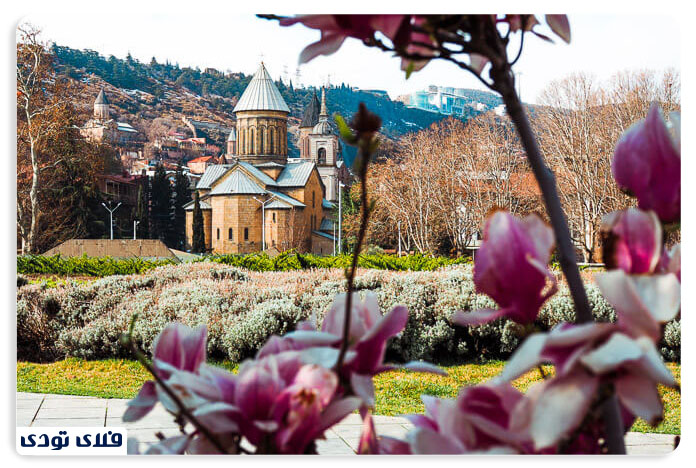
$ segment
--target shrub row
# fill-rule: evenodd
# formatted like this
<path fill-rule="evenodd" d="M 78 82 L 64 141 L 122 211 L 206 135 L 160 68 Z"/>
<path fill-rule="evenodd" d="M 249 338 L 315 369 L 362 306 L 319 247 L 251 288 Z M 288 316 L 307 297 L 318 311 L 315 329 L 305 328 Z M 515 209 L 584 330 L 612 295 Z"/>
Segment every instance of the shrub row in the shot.
<path fill-rule="evenodd" d="M 301 272 L 252 272 L 213 263 L 196 263 L 162 267 L 139 276 L 115 276 L 99 279 L 86 284 L 70 281 L 53 288 L 29 284 L 19 288 L 17 294 L 17 345 L 19 360 L 48 361 L 71 356 L 93 359 L 129 356 L 118 342 L 119 335 L 126 330 L 134 314 L 138 314 L 135 329 L 136 337 L 142 348 L 149 350 L 155 337 L 167 323 L 176 320 L 192 326 L 207 324 L 209 332 L 208 353 L 212 358 L 239 361 L 254 354 L 270 335 L 292 330 L 300 320 L 313 319 L 320 324 L 335 295 L 345 290 L 343 270 L 319 269 Z M 452 326 L 449 320 L 455 310 L 471 310 L 495 306 L 489 298 L 475 293 L 470 266 L 456 266 L 429 272 L 395 272 L 361 269 L 355 279 L 359 291 L 374 291 L 384 313 L 399 302 L 409 307 L 409 319 L 405 331 L 390 343 L 388 359 L 399 361 L 422 359 L 443 363 L 484 358 L 506 358 L 519 342 L 519 327 L 504 319 L 481 327 L 462 328 Z M 545 331 L 559 322 L 574 320 L 573 306 L 567 290 L 562 289 L 545 305 L 535 325 Z M 680 322 L 671 322 L 667 327 L 661 347 L 665 358 L 679 360 L 680 338 Z M 615 312 L 602 298 L 595 286 L 588 285 L 587 290 L 596 320 L 615 321 Z"/>
<path fill-rule="evenodd" d="M 142 273 L 155 267 L 177 263 L 173 260 L 117 259 L 109 257 L 72 257 L 28 255 L 17 257 L 17 273 L 24 274 L 88 275 L 99 277 Z M 322 256 L 285 252 L 274 257 L 261 253 L 238 255 L 213 255 L 202 257 L 193 262 L 211 262 L 239 267 L 258 272 L 303 270 L 319 268 L 348 268 L 351 263 L 351 256 L 346 254 L 335 256 Z M 382 254 L 360 255 L 358 267 L 395 271 L 431 271 L 444 266 L 470 263 L 468 258 L 451 259 L 444 257 L 432 257 L 418 254 L 399 257 Z"/>
<path fill-rule="evenodd" d="M 52 256 L 30 255 L 17 256 L 17 274 L 24 274 L 80 275 L 102 277 L 116 275 L 125 275 L 142 273 L 160 266 L 175 264 L 174 260 L 165 259 L 161 260 L 149 260 L 138 258 L 117 259 L 110 257 L 63 257 L 59 255 Z"/>

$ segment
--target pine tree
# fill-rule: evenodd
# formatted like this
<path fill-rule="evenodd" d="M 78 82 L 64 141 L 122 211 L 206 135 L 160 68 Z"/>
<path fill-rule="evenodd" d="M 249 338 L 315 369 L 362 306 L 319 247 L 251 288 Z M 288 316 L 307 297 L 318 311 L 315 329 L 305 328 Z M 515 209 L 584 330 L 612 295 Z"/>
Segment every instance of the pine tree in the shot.
<path fill-rule="evenodd" d="M 199 193 L 196 191 L 194 195 L 193 221 L 192 230 L 192 252 L 197 253 L 204 253 L 206 249 L 205 246 L 205 238 L 202 212 L 200 205 Z"/>
<path fill-rule="evenodd" d="M 186 214 L 184 205 L 190 201 L 189 181 L 183 172 L 182 166 L 179 164 L 176 174 L 174 188 L 174 223 L 172 237 L 172 244 L 179 248 L 183 248 L 185 244 L 185 232 Z"/>
<path fill-rule="evenodd" d="M 151 198 L 152 237 L 167 242 L 171 240 L 170 234 L 172 221 L 171 204 L 171 186 L 165 170 L 162 164 L 158 164 L 156 168 L 152 181 Z"/>

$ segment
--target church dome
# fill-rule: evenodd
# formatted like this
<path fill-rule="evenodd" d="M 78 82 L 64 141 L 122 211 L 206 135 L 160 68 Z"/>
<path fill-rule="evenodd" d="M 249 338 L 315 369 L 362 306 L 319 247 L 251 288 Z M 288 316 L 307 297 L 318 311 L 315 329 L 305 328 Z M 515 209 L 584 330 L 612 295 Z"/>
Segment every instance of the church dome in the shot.
<path fill-rule="evenodd" d="M 332 133 L 332 130 L 330 124 L 327 119 L 322 119 L 313 127 L 312 134 L 316 134 L 327 135 Z"/>
<path fill-rule="evenodd" d="M 259 68 L 247 87 L 232 112 L 249 111 L 263 111 L 268 110 L 273 111 L 290 112 L 290 110 L 270 76 L 262 62 Z"/>

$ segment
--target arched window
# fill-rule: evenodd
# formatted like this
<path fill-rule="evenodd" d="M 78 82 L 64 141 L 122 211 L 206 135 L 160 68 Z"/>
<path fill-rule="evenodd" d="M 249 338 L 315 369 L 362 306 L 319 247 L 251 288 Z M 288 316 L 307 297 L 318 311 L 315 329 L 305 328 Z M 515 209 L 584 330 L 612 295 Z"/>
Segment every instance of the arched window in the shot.
<path fill-rule="evenodd" d="M 248 228 L 246 226 L 244 229 L 244 240 L 248 242 L 249 236 Z"/>
<path fill-rule="evenodd" d="M 239 148 L 239 154 L 244 154 L 245 146 L 245 136 L 246 132 L 245 131 L 241 131 L 240 134 L 241 140 Z"/>
<path fill-rule="evenodd" d="M 228 238 L 231 242 L 233 239 L 233 228 L 230 227 L 228 230 Z"/>
<path fill-rule="evenodd" d="M 326 164 L 326 149 L 324 148 L 319 148 L 317 153 L 318 159 L 318 164 Z"/>
<path fill-rule="evenodd" d="M 272 222 L 275 223 L 276 221 L 276 214 L 274 211 L 272 214 Z"/>
<path fill-rule="evenodd" d="M 256 154 L 255 147 L 254 131 L 253 128 L 250 131 L 250 150 L 249 154 Z"/>
<path fill-rule="evenodd" d="M 221 239 L 220 238 L 220 230 L 218 227 L 216 231 L 217 235 L 217 240 Z"/>
<path fill-rule="evenodd" d="M 265 129 L 263 128 L 261 128 L 259 132 L 260 148 L 260 154 L 266 154 L 266 150 L 264 145 L 264 141 Z"/>
<path fill-rule="evenodd" d="M 312 207 L 315 207 L 315 192 L 312 192 Z"/>
<path fill-rule="evenodd" d="M 270 136 L 270 150 L 271 154 L 275 154 L 276 153 L 274 143 L 274 137 L 275 129 L 273 128 L 271 128 L 269 138 Z"/>

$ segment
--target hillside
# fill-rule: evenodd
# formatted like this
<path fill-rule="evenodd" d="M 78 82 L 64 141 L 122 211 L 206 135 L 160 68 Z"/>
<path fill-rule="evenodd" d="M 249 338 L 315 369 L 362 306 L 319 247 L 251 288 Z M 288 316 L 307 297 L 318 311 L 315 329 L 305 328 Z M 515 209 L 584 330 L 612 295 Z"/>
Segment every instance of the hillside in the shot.
<path fill-rule="evenodd" d="M 147 135 L 152 136 L 155 119 L 161 124 L 181 126 L 182 117 L 212 122 L 228 128 L 234 125 L 233 108 L 252 77 L 241 73 L 224 73 L 214 69 L 182 68 L 177 64 L 159 63 L 153 58 L 150 63 L 143 63 L 128 55 L 124 60 L 111 56 L 107 58 L 92 50 L 78 50 L 63 46 L 53 45 L 52 50 L 56 58 L 56 68 L 59 73 L 72 78 L 83 85 L 84 102 L 78 103 L 85 112 L 89 112 L 94 98 L 101 87 L 105 87 L 117 114 Z M 357 108 L 359 102 L 363 102 L 383 119 L 383 134 L 392 140 L 405 133 L 422 129 L 445 117 L 444 115 L 406 107 L 402 102 L 392 101 L 387 95 L 368 91 L 356 90 L 344 83 L 327 89 L 329 114 L 338 113 L 348 118 Z M 280 79 L 276 84 L 291 110 L 289 122 L 291 135 L 294 139 L 306 104 L 316 88 L 294 88 L 291 82 L 286 85 Z M 480 96 L 481 91 L 471 90 L 473 101 L 496 103 L 488 96 Z M 222 144 L 221 135 L 210 134 L 213 143 Z M 291 156 L 296 156 L 297 149 L 291 144 Z M 470 117 L 478 113 L 472 108 Z"/>

